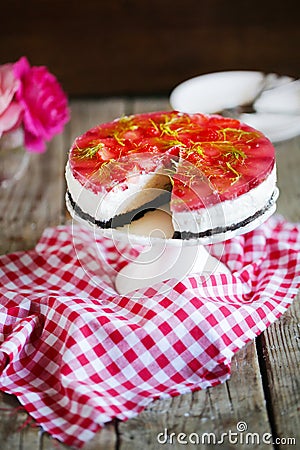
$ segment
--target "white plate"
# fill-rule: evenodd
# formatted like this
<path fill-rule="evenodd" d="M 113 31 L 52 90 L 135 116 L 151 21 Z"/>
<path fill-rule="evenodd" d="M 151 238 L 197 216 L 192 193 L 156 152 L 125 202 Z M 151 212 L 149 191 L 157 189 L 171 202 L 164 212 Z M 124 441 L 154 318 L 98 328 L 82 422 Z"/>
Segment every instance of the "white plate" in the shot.
<path fill-rule="evenodd" d="M 200 112 L 210 114 L 220 112 L 225 109 L 232 108 L 252 101 L 264 85 L 266 89 L 254 103 L 257 113 L 241 114 L 238 118 L 244 122 L 260 130 L 273 142 L 277 142 L 291 138 L 300 134 L 300 81 L 287 76 L 279 76 L 275 74 L 264 75 L 261 71 L 226 71 L 207 74 L 192 78 L 181 83 L 171 92 L 170 103 L 173 109 L 190 113 Z"/>

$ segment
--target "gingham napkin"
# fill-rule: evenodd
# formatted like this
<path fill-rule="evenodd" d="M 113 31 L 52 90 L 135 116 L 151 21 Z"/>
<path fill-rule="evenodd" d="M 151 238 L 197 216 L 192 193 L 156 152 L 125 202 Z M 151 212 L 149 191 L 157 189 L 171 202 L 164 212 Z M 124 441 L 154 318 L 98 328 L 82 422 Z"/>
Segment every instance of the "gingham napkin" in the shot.
<path fill-rule="evenodd" d="M 109 240 L 95 236 L 85 228 L 68 226 L 46 229 L 35 250 L 7 255 L 0 258 L 0 288 L 1 298 L 0 317 L 1 333 L 0 360 L 0 390 L 16 395 L 25 408 L 43 429 L 66 444 L 80 447 L 96 433 L 104 423 L 115 418 L 122 420 L 135 416 L 155 399 L 203 389 L 225 381 L 230 375 L 230 361 L 235 352 L 260 333 L 280 316 L 292 302 L 300 283 L 300 225 L 293 225 L 278 217 L 273 217 L 261 227 L 250 233 L 211 247 L 211 251 L 230 267 L 232 275 L 216 274 L 209 277 L 191 276 L 180 281 L 170 280 L 138 291 L 135 296 L 120 296 L 114 290 L 114 278 L 124 259 L 127 250 L 114 247 Z"/>

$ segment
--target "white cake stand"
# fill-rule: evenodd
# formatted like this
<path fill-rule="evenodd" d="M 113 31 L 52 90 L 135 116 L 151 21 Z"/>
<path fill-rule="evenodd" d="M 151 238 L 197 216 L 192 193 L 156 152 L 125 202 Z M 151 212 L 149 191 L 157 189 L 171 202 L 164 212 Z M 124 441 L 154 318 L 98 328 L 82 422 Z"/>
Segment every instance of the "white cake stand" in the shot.
<path fill-rule="evenodd" d="M 172 279 L 177 282 L 187 276 L 193 274 L 197 274 L 207 277 L 214 273 L 230 273 L 230 269 L 218 259 L 210 254 L 208 244 L 221 243 L 235 236 L 249 232 L 256 228 L 275 212 L 278 190 L 276 187 L 274 204 L 261 215 L 251 221 L 246 225 L 233 230 L 207 237 L 194 239 L 172 239 L 174 231 L 171 215 L 167 204 L 152 211 L 146 212 L 144 216 L 128 225 L 118 228 L 103 229 L 91 224 L 77 216 L 74 211 L 70 211 L 74 219 L 93 228 L 94 232 L 112 240 L 116 247 L 126 244 L 139 249 L 139 255 L 129 260 L 124 256 L 126 263 L 116 276 L 115 289 L 120 294 L 134 296 L 134 292 L 141 288 L 150 287 L 159 282 Z"/>
<path fill-rule="evenodd" d="M 179 281 L 190 274 L 197 273 L 208 277 L 211 273 L 218 272 L 228 273 L 229 269 L 222 263 L 214 257 L 210 255 L 205 245 L 199 240 L 194 239 L 192 240 L 172 239 L 170 232 L 172 225 L 170 215 L 162 210 L 157 210 L 152 212 L 146 213 L 144 217 L 128 227 L 130 232 L 128 236 L 130 242 L 145 245 L 139 256 L 135 260 L 128 263 L 117 275 L 115 283 L 116 290 L 121 294 L 125 295 L 137 289 L 148 287 L 165 280 L 174 280 Z M 113 231 L 114 239 L 120 238 L 121 234 L 116 235 Z"/>
<path fill-rule="evenodd" d="M 180 239 L 172 239 L 169 234 L 171 218 L 168 214 L 164 213 L 165 217 L 162 217 L 163 211 L 158 210 L 151 213 L 146 213 L 145 216 L 126 230 L 110 230 L 112 239 L 124 239 L 125 235 L 131 243 L 145 245 L 144 249 L 135 260 L 130 262 L 118 273 L 115 283 L 116 290 L 121 294 L 126 295 L 138 289 L 148 287 L 165 280 L 173 279 L 178 281 L 191 274 L 196 274 L 208 277 L 214 273 L 230 273 L 229 268 L 218 259 L 210 254 L 207 245 L 218 242 L 222 242 L 235 236 L 251 231 L 260 225 L 275 212 L 276 206 L 275 204 L 261 216 L 252 221 L 247 225 L 236 230 L 205 238 L 188 240 Z"/>

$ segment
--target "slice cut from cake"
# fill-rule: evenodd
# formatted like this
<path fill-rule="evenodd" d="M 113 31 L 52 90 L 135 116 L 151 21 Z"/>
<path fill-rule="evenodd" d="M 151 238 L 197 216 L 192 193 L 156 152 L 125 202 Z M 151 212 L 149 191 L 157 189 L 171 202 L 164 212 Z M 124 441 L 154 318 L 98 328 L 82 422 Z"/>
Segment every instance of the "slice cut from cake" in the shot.
<path fill-rule="evenodd" d="M 130 173 L 126 179 L 113 184 L 110 188 L 97 191 L 93 188 L 98 185 L 95 182 L 95 178 L 99 174 L 89 177 L 85 185 L 82 185 L 74 175 L 69 164 L 67 164 L 66 171 L 66 177 L 68 186 L 67 199 L 68 208 L 73 216 L 75 214 L 80 218 L 102 228 L 115 228 L 129 223 L 140 216 L 145 210 L 154 209 L 170 200 L 170 180 L 166 175 L 156 172 L 136 174 Z M 112 173 L 116 170 L 113 163 L 109 163 L 105 169 Z"/>
<path fill-rule="evenodd" d="M 131 115 L 95 127 L 76 139 L 70 151 L 66 170 L 67 188 L 67 204 L 71 214 L 101 228 L 115 228 L 130 222 L 149 209 L 155 208 L 169 200 L 176 238 L 194 238 L 218 235 L 244 228 L 257 219 L 263 220 L 274 211 L 277 194 L 276 181 L 275 154 L 273 145 L 262 133 L 236 120 L 213 115 L 179 113 L 172 111 Z"/>

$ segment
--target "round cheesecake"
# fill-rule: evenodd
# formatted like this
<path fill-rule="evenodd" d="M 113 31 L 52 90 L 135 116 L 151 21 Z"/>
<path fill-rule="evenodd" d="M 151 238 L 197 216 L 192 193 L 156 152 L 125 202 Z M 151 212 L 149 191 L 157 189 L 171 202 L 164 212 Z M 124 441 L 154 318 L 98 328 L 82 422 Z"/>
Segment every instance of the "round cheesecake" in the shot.
<path fill-rule="evenodd" d="M 172 111 L 125 116 L 93 128 L 77 138 L 70 149 L 66 170 L 67 190 L 66 199 L 68 208 L 72 216 L 100 228 L 116 228 L 130 223 L 149 211 L 168 203 L 172 217 L 175 238 L 187 239 L 219 236 L 223 238 L 250 229 L 274 213 L 277 199 L 275 153 L 273 145 L 262 133 L 237 120 L 216 115 L 190 114 Z"/>

